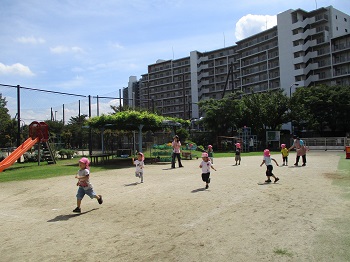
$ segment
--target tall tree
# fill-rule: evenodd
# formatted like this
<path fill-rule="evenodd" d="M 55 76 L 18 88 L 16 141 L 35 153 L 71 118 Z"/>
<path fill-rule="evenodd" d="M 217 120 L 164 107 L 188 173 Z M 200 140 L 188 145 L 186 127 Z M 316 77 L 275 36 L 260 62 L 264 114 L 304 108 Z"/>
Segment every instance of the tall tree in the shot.
<path fill-rule="evenodd" d="M 241 94 L 233 93 L 219 100 L 212 99 L 201 101 L 198 104 L 201 110 L 205 113 L 205 117 L 203 121 L 202 121 L 206 128 L 213 131 L 218 135 L 232 135 L 232 131 L 237 129 L 242 122 L 242 103 L 239 98 Z"/>
<path fill-rule="evenodd" d="M 257 134 L 260 139 L 264 139 L 265 137 L 266 130 L 279 130 L 283 123 L 288 123 L 288 97 L 284 94 L 282 89 L 278 89 L 280 90 L 276 90 L 263 93 L 254 93 L 243 97 L 244 106 L 244 110 L 243 114 L 246 124 L 244 125 L 251 127 L 253 133 Z"/>
<path fill-rule="evenodd" d="M 11 117 L 7 108 L 7 103 L 6 98 L 3 97 L 1 93 L 0 94 L 0 147 L 4 147 L 13 146 L 15 141 L 16 141 L 16 136 L 17 132 L 15 130 L 16 122 L 11 120 Z"/>
<path fill-rule="evenodd" d="M 304 87 L 298 88 L 291 98 L 290 105 L 292 118 L 299 129 L 313 130 L 317 131 L 320 135 L 323 135 L 324 130 L 328 128 L 332 131 L 340 130 L 348 133 L 350 129 L 350 86 L 328 86 L 322 85 L 320 86 Z"/>
<path fill-rule="evenodd" d="M 89 131 L 87 128 L 83 128 L 84 125 L 86 125 L 87 117 L 87 115 L 79 115 L 81 116 L 71 117 L 66 126 L 64 127 L 63 132 L 63 137 L 65 140 L 65 144 L 68 146 L 75 148 L 82 148 L 85 146 L 84 145 L 88 144 L 89 138 Z"/>

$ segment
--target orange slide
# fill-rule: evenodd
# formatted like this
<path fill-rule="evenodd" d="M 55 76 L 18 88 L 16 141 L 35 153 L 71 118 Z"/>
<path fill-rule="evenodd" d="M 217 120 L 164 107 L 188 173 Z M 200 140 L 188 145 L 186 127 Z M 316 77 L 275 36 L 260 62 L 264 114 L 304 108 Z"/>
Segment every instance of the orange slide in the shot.
<path fill-rule="evenodd" d="M 22 144 L 7 157 L 2 161 L 0 163 L 0 172 L 9 167 L 13 164 L 26 152 L 33 146 L 40 141 L 40 138 L 38 137 L 33 140 L 30 136 L 26 141 Z"/>

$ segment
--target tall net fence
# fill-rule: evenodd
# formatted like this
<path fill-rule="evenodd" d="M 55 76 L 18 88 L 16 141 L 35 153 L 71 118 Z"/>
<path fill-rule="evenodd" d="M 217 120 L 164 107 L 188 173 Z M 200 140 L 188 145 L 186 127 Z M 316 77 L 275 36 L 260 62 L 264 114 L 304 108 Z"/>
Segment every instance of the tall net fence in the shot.
<path fill-rule="evenodd" d="M 33 121 L 44 122 L 50 120 L 68 124 L 73 117 L 76 118 L 83 115 L 92 117 L 115 112 L 110 106 L 119 107 L 121 100 L 117 91 L 99 95 L 80 94 L 66 93 L 12 85 L 0 84 L 0 92 L 1 96 L 6 102 L 5 106 L 9 111 L 11 118 L 19 119 L 19 125 L 22 127 L 17 130 L 21 135 L 24 131 L 24 127 L 30 125 Z M 63 143 L 64 140 L 60 134 L 50 134 L 50 141 L 55 144 L 57 148 L 78 148 L 76 144 Z M 93 131 L 90 142 L 93 148 L 101 150 L 101 135 L 97 129 L 97 133 Z M 16 140 L 10 140 L 9 147 L 18 146 L 18 139 L 20 145 L 26 137 L 17 137 Z M 89 138 L 84 138 L 84 143 L 79 145 L 79 148 L 88 148 Z M 87 136 L 88 129 L 84 129 L 83 133 Z M 5 143 L 0 146 L 4 147 Z M 18 108 L 19 110 L 19 118 L 18 115 Z"/>
<path fill-rule="evenodd" d="M 16 86 L 0 84 L 0 93 L 7 102 L 6 108 L 8 109 L 11 116 L 13 118 L 17 116 L 18 106 L 18 101 L 20 105 L 20 118 L 21 122 L 28 125 L 33 121 L 41 121 L 50 120 L 68 122 L 71 117 L 75 117 L 81 115 L 94 116 L 111 113 L 114 111 L 110 108 L 113 106 L 120 107 L 121 99 L 117 91 L 99 95 L 86 95 L 57 92 L 32 88 L 20 87 L 20 94 L 18 98 L 18 89 Z"/>

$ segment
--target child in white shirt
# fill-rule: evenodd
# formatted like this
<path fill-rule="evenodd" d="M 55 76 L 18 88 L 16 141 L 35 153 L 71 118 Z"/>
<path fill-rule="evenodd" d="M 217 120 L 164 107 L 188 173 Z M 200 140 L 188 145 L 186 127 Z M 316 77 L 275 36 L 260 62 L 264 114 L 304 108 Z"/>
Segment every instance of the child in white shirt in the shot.
<path fill-rule="evenodd" d="M 143 153 L 139 152 L 137 155 L 137 159 L 136 161 L 133 157 L 132 159 L 133 163 L 136 167 L 135 174 L 135 176 L 140 178 L 142 184 L 143 182 L 143 177 L 144 161 L 144 157 Z"/>
<path fill-rule="evenodd" d="M 266 172 L 267 180 L 264 182 L 269 183 L 271 183 L 271 176 L 275 179 L 274 182 L 275 184 L 279 179 L 279 178 L 275 176 L 272 172 L 273 168 L 272 163 L 273 160 L 275 162 L 277 166 L 279 166 L 277 162 L 273 157 L 272 159 L 270 153 L 269 149 L 265 149 L 264 152 L 264 157 L 262 163 L 261 162 L 260 167 L 264 164 L 265 164 L 267 168 Z"/>
<path fill-rule="evenodd" d="M 207 189 L 209 188 L 210 178 L 210 170 L 211 168 L 215 170 L 216 172 L 216 170 L 209 159 L 208 155 L 209 154 L 205 152 L 203 153 L 202 154 L 202 161 L 199 167 L 202 168 L 202 180 L 207 183 L 206 184 L 205 188 Z"/>

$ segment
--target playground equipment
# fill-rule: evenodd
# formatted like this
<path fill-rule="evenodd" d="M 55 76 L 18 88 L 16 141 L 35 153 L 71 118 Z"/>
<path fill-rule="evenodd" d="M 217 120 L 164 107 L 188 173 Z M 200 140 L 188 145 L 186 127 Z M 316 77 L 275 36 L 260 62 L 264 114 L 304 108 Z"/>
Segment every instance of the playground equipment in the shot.
<path fill-rule="evenodd" d="M 49 138 L 48 129 L 48 125 L 46 124 L 47 123 L 34 121 L 29 126 L 29 138 L 26 140 L 7 157 L 4 160 L 0 162 L 0 172 L 14 164 L 20 157 L 37 143 L 41 142 L 46 143 L 46 145 L 50 150 L 50 148 L 47 142 Z M 49 150 L 52 158 L 54 162 L 54 157 L 52 156 L 52 152 L 53 151 Z"/>
<path fill-rule="evenodd" d="M 254 145 L 253 146 L 253 151 L 256 151 L 257 149 L 257 137 L 256 135 L 252 135 L 251 130 L 251 128 L 245 126 L 238 130 L 238 137 L 237 142 L 240 142 L 242 147 L 242 151 L 244 152 L 248 152 L 251 150 L 249 149 L 250 143 L 250 139 L 253 138 Z"/>

